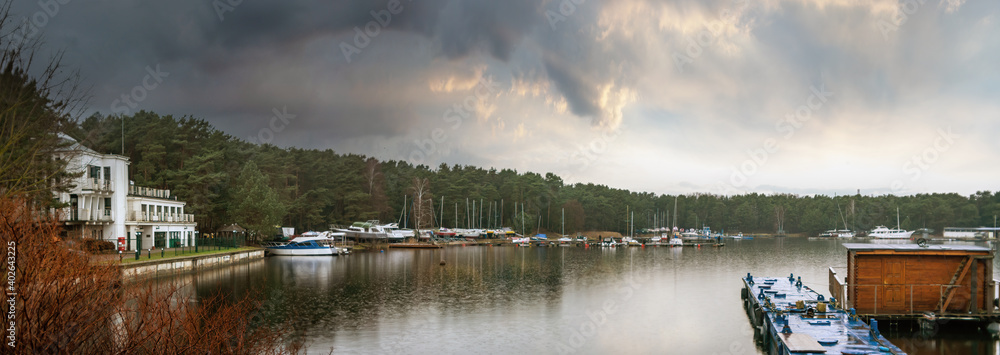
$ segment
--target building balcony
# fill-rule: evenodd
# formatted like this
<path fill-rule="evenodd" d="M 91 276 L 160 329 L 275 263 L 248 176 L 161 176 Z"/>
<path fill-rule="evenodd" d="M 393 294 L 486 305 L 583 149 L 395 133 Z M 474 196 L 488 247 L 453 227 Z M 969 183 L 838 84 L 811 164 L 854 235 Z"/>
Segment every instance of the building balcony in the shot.
<path fill-rule="evenodd" d="M 144 187 L 130 186 L 128 195 L 133 196 L 159 198 L 164 199 L 177 200 L 177 196 L 171 195 L 171 190 L 159 189 Z"/>
<path fill-rule="evenodd" d="M 82 178 L 78 188 L 85 191 L 106 192 L 110 193 L 113 192 L 113 180 L 108 179 L 88 178 Z"/>
<path fill-rule="evenodd" d="M 135 211 L 130 211 L 128 221 L 135 222 L 144 222 L 167 223 L 195 223 L 194 214 L 181 214 L 159 213 L 150 213 Z"/>
<path fill-rule="evenodd" d="M 85 208 L 65 208 L 60 216 L 60 221 L 67 222 L 83 222 L 106 223 L 110 223 L 114 221 L 113 215 L 110 210 L 105 210 L 103 209 L 95 211 Z"/>

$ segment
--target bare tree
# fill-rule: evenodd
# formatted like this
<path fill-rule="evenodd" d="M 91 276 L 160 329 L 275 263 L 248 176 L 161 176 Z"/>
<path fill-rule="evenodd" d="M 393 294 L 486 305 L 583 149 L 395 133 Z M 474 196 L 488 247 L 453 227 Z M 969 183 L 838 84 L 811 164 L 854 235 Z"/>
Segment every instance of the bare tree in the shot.
<path fill-rule="evenodd" d="M 385 185 L 384 176 L 381 170 L 381 164 L 376 158 L 368 158 L 365 163 L 365 167 L 363 173 L 365 179 L 367 191 L 370 197 L 370 202 L 372 207 L 378 215 L 378 219 L 384 219 L 389 210 L 388 199 L 385 193 Z"/>
<path fill-rule="evenodd" d="M 7 0 L 0 7 L 0 196 L 28 196 L 33 203 L 52 204 L 52 192 L 67 189 L 71 179 L 65 176 L 65 160 L 54 159 L 56 151 L 67 146 L 58 135 L 72 128 L 75 119 L 86 102 L 85 96 L 79 88 L 79 76 L 77 71 L 64 68 L 61 64 L 61 52 L 44 61 L 37 60 L 41 42 L 38 34 L 23 36 L 25 24 L 17 21 L 11 12 L 12 0 Z"/>
<path fill-rule="evenodd" d="M 433 211 L 431 207 L 433 195 L 431 194 L 429 180 L 426 178 L 415 177 L 412 185 L 410 189 L 414 197 L 413 201 L 414 221 L 415 229 L 425 228 L 431 225 Z"/>

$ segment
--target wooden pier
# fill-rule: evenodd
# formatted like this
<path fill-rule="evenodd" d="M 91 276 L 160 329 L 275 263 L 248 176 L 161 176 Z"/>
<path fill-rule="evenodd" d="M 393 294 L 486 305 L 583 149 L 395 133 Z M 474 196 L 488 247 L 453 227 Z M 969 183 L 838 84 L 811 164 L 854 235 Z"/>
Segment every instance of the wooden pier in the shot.
<path fill-rule="evenodd" d="M 880 335 L 876 321 L 872 320 L 870 326 L 852 312 L 836 307 L 834 302 L 801 283 L 801 279 L 792 276 L 771 278 L 753 276 L 748 273 L 743 282 L 742 296 L 745 310 L 751 323 L 755 328 L 755 336 L 771 354 L 821 353 L 828 354 L 905 354 L 902 350 Z"/>

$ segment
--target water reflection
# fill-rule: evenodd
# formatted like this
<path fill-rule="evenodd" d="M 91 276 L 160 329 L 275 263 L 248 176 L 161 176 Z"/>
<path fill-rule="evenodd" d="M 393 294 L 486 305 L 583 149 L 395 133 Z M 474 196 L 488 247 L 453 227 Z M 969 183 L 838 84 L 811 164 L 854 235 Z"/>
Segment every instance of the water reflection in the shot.
<path fill-rule="evenodd" d="M 293 321 L 296 333 L 308 340 L 310 352 L 363 353 L 622 353 L 701 353 L 758 354 L 739 296 L 740 278 L 748 272 L 758 275 L 786 275 L 793 273 L 813 288 L 827 294 L 827 268 L 846 266 L 846 252 L 840 240 L 807 240 L 799 237 L 729 241 L 724 248 L 558 248 L 473 246 L 428 250 L 397 250 L 332 257 L 272 257 L 242 266 L 190 275 L 191 292 L 203 298 L 224 290 L 238 296 L 258 287 L 264 291 L 266 316 L 273 322 Z M 912 340 L 910 332 L 893 332 L 914 353 L 996 353 L 997 343 L 973 332 L 963 336 L 942 335 L 928 340 Z"/>

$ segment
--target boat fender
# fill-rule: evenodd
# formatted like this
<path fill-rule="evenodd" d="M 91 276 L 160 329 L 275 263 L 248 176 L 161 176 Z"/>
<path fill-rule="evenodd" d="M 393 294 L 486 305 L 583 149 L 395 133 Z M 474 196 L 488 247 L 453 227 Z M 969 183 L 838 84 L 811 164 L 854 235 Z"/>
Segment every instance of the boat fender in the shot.
<path fill-rule="evenodd" d="M 742 290 L 741 288 L 741 299 L 746 300 L 748 297 L 748 292 L 749 292 L 747 288 L 743 288 Z"/>
<path fill-rule="evenodd" d="M 820 313 L 826 313 L 826 303 L 822 302 L 819 302 L 816 307 L 816 311 Z"/>
<path fill-rule="evenodd" d="M 789 278 L 788 278 L 790 282 L 794 282 L 795 279 L 793 274 L 790 273 L 790 274 Z"/>
<path fill-rule="evenodd" d="M 816 309 L 812 308 L 814 307 L 808 307 L 805 312 L 805 316 L 810 318 L 815 317 Z"/>

